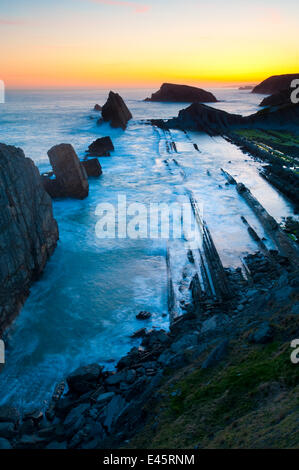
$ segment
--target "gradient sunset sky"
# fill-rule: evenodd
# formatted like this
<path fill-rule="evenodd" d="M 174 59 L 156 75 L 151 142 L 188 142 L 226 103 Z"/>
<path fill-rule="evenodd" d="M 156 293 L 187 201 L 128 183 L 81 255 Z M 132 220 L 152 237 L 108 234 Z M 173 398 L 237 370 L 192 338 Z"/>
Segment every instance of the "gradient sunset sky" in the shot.
<path fill-rule="evenodd" d="M 256 83 L 273 74 L 299 72 L 299 42 L 298 38 L 299 0 L 269 0 L 248 2 L 237 0 L 212 0 L 208 2 L 197 0 L 24 0 L 0 0 L 0 52 L 1 62 L 0 77 L 8 88 L 72 87 L 157 86 L 166 81 L 192 84 L 245 83 Z"/>

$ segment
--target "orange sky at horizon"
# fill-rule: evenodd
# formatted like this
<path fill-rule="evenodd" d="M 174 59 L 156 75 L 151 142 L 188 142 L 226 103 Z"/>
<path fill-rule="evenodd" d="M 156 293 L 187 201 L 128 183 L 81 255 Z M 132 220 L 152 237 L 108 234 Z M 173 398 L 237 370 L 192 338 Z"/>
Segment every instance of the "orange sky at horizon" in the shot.
<path fill-rule="evenodd" d="M 201 86 L 216 86 L 234 84 L 256 84 L 272 75 L 299 72 L 299 58 L 296 34 L 296 19 L 299 15 L 299 8 L 293 0 L 273 3 L 290 4 L 296 9 L 294 13 L 282 8 L 260 7 L 261 2 L 251 2 L 250 6 L 241 6 L 234 0 L 227 1 L 227 8 L 220 8 L 219 0 L 214 0 L 214 11 L 211 6 L 192 0 L 185 0 L 184 4 L 173 0 L 171 10 L 165 6 L 170 4 L 169 0 L 138 2 L 87 0 L 52 0 L 52 8 L 40 2 L 17 0 L 20 8 L 14 11 L 7 0 L 0 0 L 4 3 L 0 8 L 0 34 L 4 40 L 0 41 L 1 65 L 0 79 L 4 81 L 6 88 L 67 88 L 158 87 L 162 82 L 182 83 Z"/>

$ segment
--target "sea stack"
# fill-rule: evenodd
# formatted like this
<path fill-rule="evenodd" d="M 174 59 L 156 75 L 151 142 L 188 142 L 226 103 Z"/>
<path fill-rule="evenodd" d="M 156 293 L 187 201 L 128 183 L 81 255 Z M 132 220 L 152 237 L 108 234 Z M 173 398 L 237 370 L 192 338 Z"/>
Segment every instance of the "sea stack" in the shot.
<path fill-rule="evenodd" d="M 148 98 L 144 101 L 161 102 L 191 102 L 189 103 L 197 102 L 204 103 L 213 102 L 217 102 L 216 97 L 211 93 L 207 91 L 200 88 L 185 85 L 181 85 L 165 83 L 161 86 L 160 90 L 152 94 L 151 98 Z"/>
<path fill-rule="evenodd" d="M 110 122 L 110 125 L 115 128 L 121 128 L 125 130 L 127 126 L 128 120 L 132 119 L 132 115 L 125 103 L 122 97 L 118 94 L 110 91 L 107 102 L 105 104 L 102 109 L 102 117 L 104 122 Z"/>
<path fill-rule="evenodd" d="M 86 172 L 79 159 L 72 145 L 68 144 L 61 144 L 53 147 L 47 152 L 56 178 L 52 179 L 47 176 L 43 176 L 43 180 L 45 188 L 50 195 L 54 198 L 68 197 L 71 198 L 83 199 L 88 196 L 89 190 L 89 185 Z"/>
<path fill-rule="evenodd" d="M 42 186 L 39 172 L 31 159 L 26 158 L 22 150 L 16 147 L 0 144 L 0 290 L 0 335 L 17 314 L 29 293 L 30 286 L 40 275 L 56 246 L 58 238 L 58 227 L 53 215 L 51 199 Z"/>

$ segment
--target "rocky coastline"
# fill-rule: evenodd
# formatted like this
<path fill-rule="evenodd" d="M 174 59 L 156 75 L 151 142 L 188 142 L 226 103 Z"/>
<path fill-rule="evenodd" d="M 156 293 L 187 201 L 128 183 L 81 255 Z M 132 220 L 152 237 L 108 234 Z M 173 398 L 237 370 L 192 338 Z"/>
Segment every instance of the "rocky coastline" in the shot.
<path fill-rule="evenodd" d="M 294 404 L 299 384 L 299 370 L 290 361 L 290 341 L 299 335 L 299 247 L 269 214 L 242 182 L 237 183 L 231 174 L 222 169 L 227 185 L 232 185 L 258 219 L 275 248 L 269 250 L 243 214 L 239 214 L 250 236 L 256 244 L 256 252 L 242 258 L 242 268 L 227 269 L 223 266 L 207 224 L 199 215 L 194 197 L 190 191 L 190 202 L 196 221 L 201 226 L 203 235 L 199 267 L 195 264 L 196 253 L 190 249 L 186 254 L 186 265 L 191 275 L 182 272 L 181 286 L 187 285 L 187 300 L 180 300 L 180 310 L 175 308 L 176 299 L 170 281 L 168 286 L 169 330 L 145 327 L 151 312 L 135 312 L 143 327 L 132 334 L 133 346 L 112 371 L 97 363 L 85 365 L 75 370 L 54 388 L 51 401 L 45 407 L 25 413 L 11 406 L 0 406 L 0 449 L 85 449 L 165 447 L 182 448 L 285 446 L 279 439 L 289 439 L 289 446 L 296 445 L 293 435 L 297 420 Z M 85 158 L 81 163 L 72 146 L 64 143 L 48 151 L 54 174 L 41 176 L 32 161 L 26 158 L 21 150 L 0 144 L 1 235 L 7 259 L 1 255 L 1 269 L 6 282 L 1 288 L 0 328 L 4 329 L 14 317 L 28 294 L 31 283 L 40 275 L 58 240 L 58 229 L 52 211 L 51 197 L 88 197 L 88 176 L 98 176 L 103 172 L 97 159 L 87 157 L 108 156 L 114 149 L 111 138 L 97 139 L 90 145 Z M 222 135 L 251 156 L 270 164 L 261 170 L 264 177 L 288 197 L 298 207 L 298 175 L 285 167 L 274 152 L 265 150 L 236 132 L 246 126 L 280 121 L 281 116 L 297 115 L 299 107 L 278 110 L 270 114 L 261 112 L 247 118 L 211 108 L 199 103 L 195 103 L 180 112 L 178 117 L 168 121 L 154 120 L 150 124 L 166 129 L 199 130 L 212 135 Z M 132 115 L 119 95 L 111 93 L 102 110 L 103 119 L 124 130 Z M 247 434 L 248 427 L 254 427 L 259 420 L 265 424 L 262 431 Z M 279 417 L 273 403 L 283 402 L 283 416 Z M 288 420 L 289 429 L 282 428 L 284 419 Z"/>
<path fill-rule="evenodd" d="M 179 392 L 172 392 L 165 397 L 165 388 L 197 371 L 205 376 L 205 381 L 212 380 L 216 371 L 223 373 L 231 367 L 232 357 L 243 348 L 245 352 L 260 354 L 267 345 L 280 345 L 278 349 L 285 356 L 285 344 L 294 335 L 299 334 L 298 311 L 298 272 L 286 258 L 274 253 L 269 256 L 258 252 L 244 259 L 250 274 L 246 281 L 238 271 L 226 271 L 228 282 L 234 286 L 229 303 L 223 304 L 203 298 L 196 298 L 187 306 L 185 315 L 178 317 L 171 323 L 169 331 L 156 329 L 140 331 L 141 341 L 139 346 L 135 346 L 118 362 L 115 371 L 107 371 L 99 364 L 84 366 L 76 370 L 54 388 L 52 400 L 45 411 L 35 410 L 21 417 L 18 410 L 8 407 L 0 407 L 0 442 L 5 439 L 7 446 L 16 448 L 81 449 L 131 447 L 143 446 L 142 441 L 148 431 L 153 439 L 164 419 L 161 410 L 157 416 L 153 411 L 181 398 Z M 298 369 L 292 371 L 290 363 L 290 370 L 297 381 Z M 215 423 L 213 432 L 220 431 Z M 225 426 L 232 424 L 230 418 Z M 288 385 L 281 383 L 282 388 Z"/>

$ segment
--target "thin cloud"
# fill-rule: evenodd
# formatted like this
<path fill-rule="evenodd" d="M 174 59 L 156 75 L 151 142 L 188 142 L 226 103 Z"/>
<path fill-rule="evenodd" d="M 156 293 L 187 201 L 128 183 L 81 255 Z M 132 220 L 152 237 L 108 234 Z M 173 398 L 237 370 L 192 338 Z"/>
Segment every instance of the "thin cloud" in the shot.
<path fill-rule="evenodd" d="M 126 7 L 131 9 L 136 13 L 144 13 L 148 11 L 149 11 L 150 7 L 149 5 L 141 4 L 134 2 L 123 0 L 88 0 L 94 3 L 101 4 L 116 6 Z"/>
<path fill-rule="evenodd" d="M 25 24 L 25 21 L 13 19 L 0 18 L 0 25 L 20 25 Z"/>

